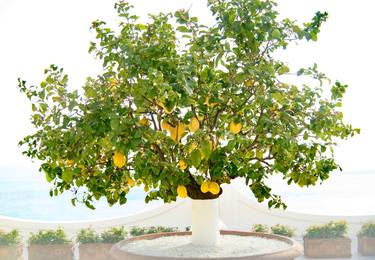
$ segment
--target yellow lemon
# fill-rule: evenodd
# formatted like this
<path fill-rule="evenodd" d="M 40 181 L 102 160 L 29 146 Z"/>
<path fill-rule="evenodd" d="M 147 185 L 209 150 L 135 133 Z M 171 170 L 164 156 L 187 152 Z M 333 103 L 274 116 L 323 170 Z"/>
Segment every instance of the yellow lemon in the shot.
<path fill-rule="evenodd" d="M 164 130 L 168 130 L 171 126 L 166 120 L 163 120 L 161 124 L 162 129 Z"/>
<path fill-rule="evenodd" d="M 185 131 L 185 125 L 183 123 L 179 123 L 177 127 L 178 129 L 178 135 L 181 136 L 182 136 Z"/>
<path fill-rule="evenodd" d="M 185 186 L 183 185 L 179 185 L 177 188 L 177 192 L 178 196 L 182 198 L 186 198 L 187 196 L 187 190 Z"/>
<path fill-rule="evenodd" d="M 179 142 L 183 135 L 185 131 L 185 125 L 181 123 L 177 123 L 179 124 L 175 127 L 173 127 L 171 126 L 168 130 L 170 131 L 171 137 L 174 141 Z"/>
<path fill-rule="evenodd" d="M 145 126 L 149 125 L 149 122 L 147 118 L 143 117 L 139 122 L 140 125 Z"/>
<path fill-rule="evenodd" d="M 111 79 L 110 82 L 110 89 L 112 90 L 112 94 L 114 94 L 114 92 L 113 91 L 118 84 L 118 81 L 115 79 Z"/>
<path fill-rule="evenodd" d="M 242 124 L 240 123 L 231 122 L 229 126 L 230 132 L 234 134 L 236 134 L 240 132 L 242 127 Z"/>
<path fill-rule="evenodd" d="M 244 83 L 246 87 L 252 87 L 254 84 L 254 80 L 249 79 L 244 82 Z"/>
<path fill-rule="evenodd" d="M 187 167 L 187 165 L 185 161 L 184 160 L 180 160 L 178 163 L 178 165 L 181 170 L 185 170 Z"/>
<path fill-rule="evenodd" d="M 176 141 L 177 137 L 177 129 L 175 127 L 171 126 L 168 128 L 168 130 L 172 139 Z"/>
<path fill-rule="evenodd" d="M 209 190 L 209 181 L 204 181 L 201 185 L 200 189 L 202 193 L 207 193 Z"/>
<path fill-rule="evenodd" d="M 73 167 L 75 163 L 73 160 L 67 160 L 66 162 L 69 167 Z"/>
<path fill-rule="evenodd" d="M 85 169 L 84 165 L 80 165 L 78 167 L 80 168 L 80 172 L 82 175 L 85 171 Z"/>
<path fill-rule="evenodd" d="M 129 178 L 127 182 L 130 187 L 133 187 L 135 185 L 135 181 L 133 179 Z"/>
<path fill-rule="evenodd" d="M 121 152 L 115 151 L 113 156 L 113 160 L 114 164 L 116 167 L 121 168 L 126 164 L 126 160 L 125 156 Z"/>
<path fill-rule="evenodd" d="M 214 182 L 210 182 L 209 185 L 208 190 L 209 188 L 209 192 L 210 192 L 214 195 L 215 195 L 219 194 L 220 190 L 220 187 L 218 183 Z"/>
<path fill-rule="evenodd" d="M 189 148 L 188 151 L 189 154 L 194 150 L 196 149 L 197 145 L 196 143 L 192 143 Z"/>
<path fill-rule="evenodd" d="M 195 132 L 199 129 L 200 125 L 199 120 L 197 118 L 193 117 L 190 122 L 188 126 L 188 127 L 190 131 L 190 132 L 194 133 Z"/>

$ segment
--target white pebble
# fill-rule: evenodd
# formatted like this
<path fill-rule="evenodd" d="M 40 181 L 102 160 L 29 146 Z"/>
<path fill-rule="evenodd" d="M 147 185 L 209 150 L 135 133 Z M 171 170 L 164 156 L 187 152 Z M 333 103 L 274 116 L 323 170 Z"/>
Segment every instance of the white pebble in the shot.
<path fill-rule="evenodd" d="M 221 235 L 219 245 L 217 246 L 199 246 L 191 244 L 191 236 L 173 236 L 165 237 L 149 240 L 140 240 L 134 241 L 125 245 L 121 248 L 126 251 L 142 255 L 168 257 L 195 257 L 199 258 L 232 257 L 248 256 L 274 252 L 289 248 L 289 244 L 285 242 L 277 240 L 251 236 Z"/>

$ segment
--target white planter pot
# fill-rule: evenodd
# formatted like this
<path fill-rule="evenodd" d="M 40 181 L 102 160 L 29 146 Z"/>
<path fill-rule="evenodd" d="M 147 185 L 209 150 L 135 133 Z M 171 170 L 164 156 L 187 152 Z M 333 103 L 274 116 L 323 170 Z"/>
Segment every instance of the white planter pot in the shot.
<path fill-rule="evenodd" d="M 217 245 L 219 241 L 220 234 L 219 233 L 219 203 L 217 198 L 213 200 L 192 200 L 192 243 L 197 245 L 206 246 L 210 246 Z"/>

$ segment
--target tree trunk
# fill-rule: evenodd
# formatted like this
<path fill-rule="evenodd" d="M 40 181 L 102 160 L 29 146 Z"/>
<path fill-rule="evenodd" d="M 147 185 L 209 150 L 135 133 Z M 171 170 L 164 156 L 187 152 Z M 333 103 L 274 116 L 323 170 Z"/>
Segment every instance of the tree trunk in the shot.
<path fill-rule="evenodd" d="M 218 244 L 219 240 L 219 208 L 218 199 L 214 199 L 210 200 L 192 200 L 192 243 L 197 245 L 206 246 L 214 246 Z"/>

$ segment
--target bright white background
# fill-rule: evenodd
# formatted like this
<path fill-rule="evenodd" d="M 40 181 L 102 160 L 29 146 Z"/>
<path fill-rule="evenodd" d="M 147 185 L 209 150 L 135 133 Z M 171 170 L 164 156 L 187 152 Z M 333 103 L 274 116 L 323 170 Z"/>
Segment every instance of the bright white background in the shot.
<path fill-rule="evenodd" d="M 91 22 L 97 18 L 112 22 L 115 16 L 112 0 L 0 0 L 0 135 L 0 174 L 2 169 L 16 168 L 21 169 L 36 169 L 37 165 L 31 165 L 28 159 L 21 155 L 17 142 L 25 135 L 32 132 L 29 122 L 30 107 L 26 100 L 17 90 L 17 78 L 21 77 L 31 83 L 39 83 L 43 75 L 43 69 L 52 63 L 62 66 L 69 75 L 72 88 L 79 88 L 87 76 L 93 76 L 100 72 L 100 63 L 87 53 L 89 41 L 95 37 L 89 29 Z M 290 17 L 301 22 L 309 21 L 317 10 L 328 11 L 330 16 L 328 21 L 323 26 L 318 42 L 299 45 L 282 54 L 293 68 L 307 67 L 315 62 L 319 64 L 320 69 L 330 76 L 333 80 L 338 79 L 350 86 L 344 100 L 344 113 L 346 121 L 362 129 L 361 135 L 340 144 L 336 151 L 337 159 L 345 171 L 371 171 L 375 169 L 373 165 L 375 140 L 373 134 L 375 130 L 374 104 L 375 88 L 374 80 L 375 40 L 374 30 L 375 20 L 373 13 L 375 2 L 371 0 L 346 1 L 340 0 L 279 0 L 279 9 L 282 17 Z M 180 8 L 188 8 L 205 23 L 212 23 L 205 0 L 132 0 L 137 15 L 147 18 L 147 14 L 163 11 L 173 11 Z M 372 187 L 371 183 L 375 183 L 375 171 L 373 175 L 369 174 L 358 185 L 366 185 L 366 189 Z M 334 188 L 335 183 L 331 183 L 329 187 Z M 342 184 L 336 181 L 336 187 Z"/>

